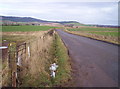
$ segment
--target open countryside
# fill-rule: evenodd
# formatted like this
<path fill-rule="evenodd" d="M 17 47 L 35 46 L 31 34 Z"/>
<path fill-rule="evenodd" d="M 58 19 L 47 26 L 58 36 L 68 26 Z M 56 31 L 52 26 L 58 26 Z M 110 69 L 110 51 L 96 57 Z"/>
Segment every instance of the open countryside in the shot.
<path fill-rule="evenodd" d="M 46 9 L 48 12 L 46 13 L 52 14 L 51 16 L 47 15 L 48 16 L 48 20 L 43 20 L 36 18 L 38 12 L 40 17 L 39 9 L 32 7 L 34 8 L 30 10 L 32 16 L 33 14 L 35 17 L 31 17 L 26 13 L 29 17 L 22 15 L 25 17 L 10 15 L 9 14 L 0 16 L 1 32 L 0 31 L 1 36 L 0 49 L 1 56 L 0 57 L 0 84 L 2 88 L 16 87 L 19 88 L 31 88 L 52 87 L 60 87 L 64 88 L 70 87 L 87 88 L 91 87 L 92 88 L 118 88 L 120 83 L 118 78 L 119 74 L 119 57 L 120 35 L 119 33 L 120 29 L 119 25 L 114 25 L 116 20 L 112 15 L 112 17 L 106 12 L 105 14 L 104 12 L 108 10 L 110 14 L 115 8 L 111 7 L 117 4 L 115 3 L 107 3 L 103 2 L 99 3 L 91 2 L 69 2 L 66 0 L 66 2 L 49 2 L 45 0 L 46 2 L 30 3 L 31 0 L 27 3 L 25 5 L 36 5 L 36 7 L 41 7 L 45 4 L 52 8 L 52 6 L 57 5 L 58 7 L 51 9 L 56 11 L 56 8 L 59 8 L 60 11 L 66 11 L 61 15 L 56 18 L 53 14 L 58 15 L 59 12 L 55 13 L 49 13 L 48 9 L 48 8 L 44 9 L 40 12 L 46 16 L 44 12 Z M 93 19 L 91 14 L 89 11 L 96 13 L 98 17 L 101 16 L 106 16 L 105 17 L 99 17 L 105 19 L 102 21 L 96 17 Z M 22 2 L 21 0 L 20 5 L 23 5 L 22 9 L 24 11 L 23 7 L 26 8 Z M 102 15 L 98 15 L 98 10 L 102 11 Z M 109 7 L 108 4 L 111 6 L 109 10 L 103 8 Z M 9 2 L 11 6 L 11 9 L 13 9 L 12 4 L 15 4 Z M 78 9 L 83 7 L 86 11 Z M 82 23 L 80 22 L 86 22 L 86 21 L 92 24 Z M 69 19 L 65 19 L 66 13 Z M 54 19 L 60 18 L 62 20 L 54 20 Z M 81 12 L 85 13 L 88 12 L 85 16 Z M 77 13 L 73 10 L 73 9 L 77 9 Z M 10 13 L 15 13 L 15 12 L 11 10 Z M 69 5 L 74 8 L 68 8 Z M 97 24 L 94 24 L 94 19 Z M 32 10 L 36 10 L 36 13 Z M 90 19 L 86 19 L 87 16 Z M 49 20 L 50 18 L 54 21 Z M 71 10 L 73 11 L 71 14 Z M 112 13 L 113 15 L 116 13 Z M 102 24 L 99 22 L 103 22 Z M 93 20 L 92 22 L 91 17 Z M 19 7 L 18 10 L 19 12 Z M 77 16 L 77 21 L 76 19 Z"/>

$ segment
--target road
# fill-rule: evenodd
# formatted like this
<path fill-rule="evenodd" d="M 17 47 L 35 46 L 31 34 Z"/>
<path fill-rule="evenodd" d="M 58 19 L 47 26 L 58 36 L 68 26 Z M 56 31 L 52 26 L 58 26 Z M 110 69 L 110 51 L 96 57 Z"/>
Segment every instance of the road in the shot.
<path fill-rule="evenodd" d="M 104 42 L 95 40 L 88 38 L 75 35 L 71 34 L 70 34 L 59 29 L 57 29 L 57 31 L 60 36 L 67 47 L 69 51 L 71 59 L 72 67 L 73 71 L 73 75 L 72 73 L 74 83 L 73 86 L 78 87 L 118 87 L 118 46 L 116 45 L 111 44 Z"/>

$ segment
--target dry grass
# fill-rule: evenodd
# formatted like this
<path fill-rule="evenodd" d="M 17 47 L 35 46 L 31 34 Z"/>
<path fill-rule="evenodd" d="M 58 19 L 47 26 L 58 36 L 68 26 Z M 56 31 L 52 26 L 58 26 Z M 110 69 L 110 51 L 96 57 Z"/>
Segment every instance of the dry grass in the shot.
<path fill-rule="evenodd" d="M 50 65 L 51 61 L 50 48 L 52 43 L 53 37 L 49 35 L 47 35 L 43 38 L 45 39 L 40 38 L 39 36 L 34 40 L 30 41 L 30 44 L 27 45 L 30 46 L 31 57 L 29 58 L 25 58 L 27 59 L 23 61 L 24 65 L 24 69 L 21 73 L 21 80 L 22 84 L 19 86 L 26 87 L 32 87 L 51 86 L 50 76 L 48 70 L 49 67 L 48 66 Z"/>
<path fill-rule="evenodd" d="M 2 35 L 29 35 L 33 36 L 31 35 L 36 36 L 40 36 L 44 34 L 44 33 L 48 31 L 36 31 L 24 32 L 18 31 L 16 32 L 2 32 Z"/>
<path fill-rule="evenodd" d="M 42 36 L 48 31 L 36 31 L 38 32 L 34 31 L 36 32 L 2 32 L 2 43 L 7 43 L 14 42 L 18 43 L 18 44 L 29 40 L 34 39 L 38 37 Z M 5 40 L 7 41 L 4 41 Z"/>
<path fill-rule="evenodd" d="M 3 86 L 8 87 L 10 84 L 10 79 L 9 75 L 10 77 L 9 72 L 10 72 L 9 68 L 8 63 L 9 62 L 6 61 L 2 62 L 2 73 L 1 71 L 2 75 L 2 86 L 5 87 Z"/>
<path fill-rule="evenodd" d="M 65 86 L 65 82 L 66 84 L 70 79 L 70 73 L 71 69 L 69 59 L 67 52 L 67 50 L 61 40 L 59 36 L 58 35 L 54 35 L 56 36 L 56 39 L 54 39 L 54 36 L 46 35 L 44 39 L 39 39 L 38 37 L 37 41 L 34 41 L 30 43 L 31 57 L 26 59 L 23 63 L 24 63 L 25 66 L 28 66 L 22 71 L 21 75 L 22 74 L 21 78 L 22 82 L 22 87 L 44 87 L 61 86 Z M 50 74 L 49 68 L 50 66 L 53 62 L 56 62 L 59 66 L 57 72 L 56 78 L 53 80 L 51 79 Z"/>
<path fill-rule="evenodd" d="M 50 85 L 50 80 L 48 72 L 46 70 L 46 66 L 48 69 L 48 65 L 50 65 L 50 54 L 49 56 L 50 47 L 52 43 L 52 36 L 48 35 L 45 36 L 43 40 L 43 36 L 49 31 L 39 31 L 35 32 L 3 32 L 3 39 L 4 37 L 8 39 L 7 41 L 12 42 L 12 41 L 21 42 L 19 43 L 26 41 L 24 42 L 29 42 L 31 43 L 26 45 L 29 46 L 30 46 L 31 56 L 29 59 L 28 56 L 27 52 L 22 56 L 26 56 L 27 57 L 23 57 L 22 62 L 23 65 L 22 66 L 23 68 L 21 72 L 20 73 L 20 82 L 21 82 L 20 86 L 27 87 L 44 86 L 48 86 L 47 82 L 49 82 L 49 87 Z M 3 75 L 2 78 L 3 82 L 2 80 L 2 86 L 9 86 L 9 84 L 10 80 L 8 75 L 9 73 L 8 64 L 7 60 L 5 61 L 4 62 L 2 66 L 3 67 L 2 74 Z"/>
<path fill-rule="evenodd" d="M 69 58 L 67 53 L 67 49 L 64 46 L 64 45 L 58 35 L 56 40 L 53 38 L 55 37 L 45 33 L 48 33 L 48 31 L 41 31 L 37 32 L 39 31 L 35 32 L 3 32 L 3 35 L 8 35 L 12 38 L 8 38 L 11 40 L 12 39 L 14 38 L 16 40 L 21 41 L 22 37 L 24 40 L 23 41 L 27 42 L 27 48 L 29 45 L 30 49 L 30 53 L 31 55 L 29 58 L 28 53 L 28 49 L 26 52 L 22 57 L 22 70 L 23 71 L 19 72 L 19 86 L 22 87 L 49 87 L 63 85 L 70 79 L 70 65 Z M 51 80 L 49 68 L 50 66 L 55 60 L 59 66 L 57 74 L 58 75 L 54 81 L 54 85 L 53 82 Z M 5 62 L 3 65 L 3 86 L 9 86 L 9 81 L 10 81 L 7 73 L 9 73 L 8 67 L 7 66 Z M 24 38 L 26 35 L 33 38 L 29 39 Z M 13 38 L 10 36 L 13 36 L 14 34 L 14 37 Z M 19 35 L 19 39 L 18 37 Z M 7 75 L 4 75 L 5 74 Z"/>

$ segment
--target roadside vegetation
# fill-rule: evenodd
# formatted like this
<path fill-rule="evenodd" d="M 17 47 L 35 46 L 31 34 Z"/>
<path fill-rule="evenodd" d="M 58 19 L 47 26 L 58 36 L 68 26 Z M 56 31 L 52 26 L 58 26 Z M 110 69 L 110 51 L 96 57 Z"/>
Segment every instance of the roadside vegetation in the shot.
<path fill-rule="evenodd" d="M 46 31 L 42 32 L 44 31 L 38 32 L 40 31 L 36 32 L 3 32 L 2 35 L 2 44 L 3 46 L 7 46 L 10 44 L 8 43 L 15 42 L 16 44 L 17 45 L 22 44 L 24 42 L 30 42 L 28 41 L 32 42 L 30 41 L 35 40 L 39 37 L 40 37 L 46 33 L 48 32 Z M 5 87 L 9 87 L 10 85 L 10 81 L 11 83 L 10 79 L 9 75 L 10 76 L 9 68 L 8 59 L 8 49 L 4 49 L 3 51 L 2 49 L 2 73 L 1 71 L 2 75 L 2 86 Z M 25 73 L 26 67 L 24 65 L 23 68 L 24 66 L 24 71 L 20 72 L 22 73 L 21 76 Z M 31 67 L 27 65 L 26 61 L 26 59 L 24 59 L 24 63 L 22 64 L 26 65 L 28 66 L 27 67 Z M 28 72 L 28 75 L 31 73 L 27 71 L 26 72 Z M 24 77 L 26 77 L 25 75 Z M 25 86 L 27 86 L 26 84 Z"/>
<path fill-rule="evenodd" d="M 20 75 L 20 79 L 21 83 L 20 87 L 51 87 L 52 85 L 50 78 L 50 74 L 48 70 L 51 63 L 51 55 L 48 53 L 50 53 L 50 49 L 52 44 L 53 37 L 48 34 L 49 35 L 46 35 L 44 39 L 39 38 L 41 37 L 37 37 L 37 38 L 32 40 L 32 42 L 31 40 L 29 44 L 30 50 L 30 56 L 31 54 L 30 58 L 27 58 L 27 59 L 23 61 L 24 67 L 22 68 L 25 68 L 21 71 Z"/>
<path fill-rule="evenodd" d="M 87 37 L 95 39 L 104 41 L 116 44 L 120 44 L 120 43 L 118 39 L 120 38 L 119 29 L 117 28 L 110 28 L 96 27 L 81 27 L 79 28 L 68 28 L 66 31 L 70 33 L 78 35 Z"/>
<path fill-rule="evenodd" d="M 53 60 L 54 58 L 53 62 L 57 63 L 58 67 L 59 66 L 56 74 L 56 78 L 52 80 L 53 87 L 54 86 L 67 86 L 64 84 L 67 84 L 71 79 L 71 72 L 70 59 L 68 55 L 68 50 L 67 49 L 60 38 L 58 34 L 55 34 L 54 41 L 53 42 L 52 51 L 51 51 L 53 56 Z"/>
<path fill-rule="evenodd" d="M 50 29 L 54 28 L 55 27 L 51 27 L 33 26 L 9 26 L 4 26 L 3 30 L 7 30 L 2 32 L 2 43 L 6 45 L 7 45 L 11 42 L 14 42 L 18 44 L 25 42 L 30 43 L 26 45 L 30 47 L 31 58 L 27 57 L 28 55 L 28 54 L 24 54 L 24 56 L 26 55 L 26 57 L 24 57 L 23 56 L 24 60 L 22 60 L 22 69 L 19 74 L 19 87 L 45 87 L 60 86 L 64 86 L 71 78 L 70 74 L 71 72 L 70 60 L 68 54 L 67 50 L 57 33 L 56 33 L 53 35 L 51 35 L 51 31 L 49 34 Z M 6 57 L 6 59 L 1 59 L 5 61 L 3 62 L 2 63 L 2 73 L 3 77 L 2 78 L 3 86 L 7 86 L 7 88 L 10 84 L 9 73 L 9 69 L 8 65 L 7 56 Z M 52 63 L 54 63 L 54 62 L 58 65 L 58 69 L 57 70 L 55 79 L 51 78 L 49 68 Z M 31 30 L 24 30 L 22 29 L 26 29 L 30 28 L 30 29 Z M 33 27 L 32 30 L 31 27 L 32 27 Z M 8 54 L 4 54 L 6 55 Z"/>

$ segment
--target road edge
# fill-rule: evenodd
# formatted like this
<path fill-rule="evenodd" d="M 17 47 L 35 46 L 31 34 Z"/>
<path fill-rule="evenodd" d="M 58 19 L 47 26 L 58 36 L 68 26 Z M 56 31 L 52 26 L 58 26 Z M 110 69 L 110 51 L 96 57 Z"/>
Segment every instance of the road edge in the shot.
<path fill-rule="evenodd" d="M 64 87 L 72 87 L 73 83 L 73 73 L 72 62 L 72 58 L 70 54 L 70 52 L 67 45 L 66 45 L 64 41 L 61 37 L 57 31 L 56 32 L 58 36 L 59 36 L 61 40 L 64 45 L 65 49 L 66 48 L 69 59 L 69 61 L 71 68 L 71 72 L 70 70 L 71 74 L 70 72 L 71 78 L 71 80 L 64 84 Z"/>

